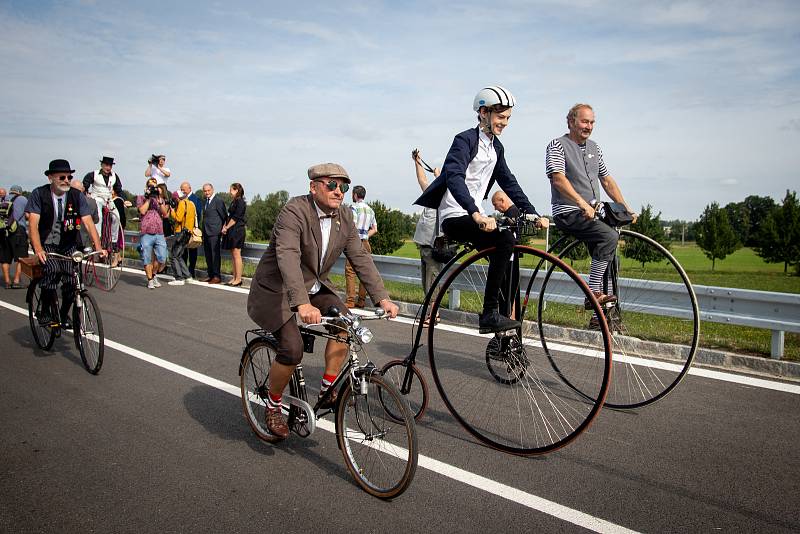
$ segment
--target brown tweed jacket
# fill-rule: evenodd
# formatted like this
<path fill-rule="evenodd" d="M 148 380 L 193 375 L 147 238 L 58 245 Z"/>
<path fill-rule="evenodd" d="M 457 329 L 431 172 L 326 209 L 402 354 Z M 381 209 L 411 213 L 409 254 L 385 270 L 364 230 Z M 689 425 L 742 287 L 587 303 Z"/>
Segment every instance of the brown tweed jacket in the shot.
<path fill-rule="evenodd" d="M 341 205 L 333 219 L 327 251 L 320 269 L 321 233 L 319 219 L 311 194 L 290 199 L 279 214 L 274 227 L 269 247 L 260 260 L 251 284 L 247 307 L 249 316 L 262 328 L 274 332 L 290 319 L 299 305 L 310 302 L 308 292 L 318 280 L 335 293 L 335 288 L 329 278 L 330 271 L 337 259 L 343 252 L 354 268 L 375 303 L 389 297 L 379 273 L 373 262 L 371 255 L 364 250 L 349 207 Z"/>

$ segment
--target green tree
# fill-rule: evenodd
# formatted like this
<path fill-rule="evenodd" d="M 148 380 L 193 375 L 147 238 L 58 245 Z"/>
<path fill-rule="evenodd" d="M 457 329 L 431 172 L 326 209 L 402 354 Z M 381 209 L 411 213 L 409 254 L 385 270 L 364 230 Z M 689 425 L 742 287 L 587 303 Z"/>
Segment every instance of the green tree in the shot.
<path fill-rule="evenodd" d="M 725 210 L 720 208 L 719 204 L 715 202 L 705 207 L 696 228 L 696 241 L 698 245 L 712 262 L 712 272 L 715 268 L 715 259 L 723 259 L 741 246 L 737 236 L 730 224 Z"/>
<path fill-rule="evenodd" d="M 250 203 L 247 210 L 247 225 L 256 240 L 265 241 L 270 239 L 273 228 L 279 212 L 288 201 L 289 195 L 287 191 L 281 190 L 281 191 L 270 193 L 263 199 L 257 194 Z"/>
<path fill-rule="evenodd" d="M 742 242 L 744 245 L 753 247 L 757 245 L 759 239 L 761 227 L 767 218 L 777 205 L 775 201 L 771 197 L 752 195 L 745 198 L 743 204 L 747 214 L 748 221 L 747 240 Z"/>
<path fill-rule="evenodd" d="M 631 224 L 630 230 L 643 234 L 653 239 L 658 242 L 668 250 L 670 247 L 670 242 L 664 231 L 663 225 L 660 219 L 661 212 L 654 216 L 652 206 L 649 204 L 642 208 L 636 222 Z M 638 261 L 644 269 L 646 263 L 658 261 L 663 259 L 663 255 L 654 248 L 647 246 L 645 242 L 638 240 L 634 240 L 622 244 L 622 252 L 623 256 Z"/>
<path fill-rule="evenodd" d="M 800 274 L 800 205 L 795 191 L 790 193 L 788 190 L 781 206 L 775 207 L 765 220 L 760 228 L 758 244 L 755 248 L 757 254 L 769 263 L 784 263 L 784 272 L 786 273 L 789 265 L 797 265 Z"/>
<path fill-rule="evenodd" d="M 750 241 L 750 232 L 751 228 L 750 219 L 750 209 L 745 202 L 728 203 L 724 208 L 727 214 L 729 222 L 739 239 L 740 243 L 745 244 Z"/>
<path fill-rule="evenodd" d="M 384 255 L 389 254 L 400 248 L 403 244 L 404 231 L 407 231 L 407 220 L 408 216 L 397 210 L 391 210 L 379 201 L 374 201 L 367 204 L 374 210 L 378 232 L 370 239 L 370 243 L 373 254 L 380 255 Z"/>

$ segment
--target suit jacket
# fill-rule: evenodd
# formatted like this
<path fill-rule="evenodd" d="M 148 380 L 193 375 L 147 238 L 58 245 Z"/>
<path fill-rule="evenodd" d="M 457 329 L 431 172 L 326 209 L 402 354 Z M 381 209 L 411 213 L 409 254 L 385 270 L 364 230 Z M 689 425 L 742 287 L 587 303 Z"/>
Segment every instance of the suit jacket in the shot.
<path fill-rule="evenodd" d="M 332 221 L 327 251 L 320 269 L 321 233 L 319 218 L 311 194 L 290 199 L 278 215 L 272 234 L 269 247 L 262 257 L 254 275 L 248 299 L 248 314 L 261 327 L 271 332 L 276 331 L 291 318 L 299 305 L 310 302 L 308 292 L 318 280 L 334 293 L 335 288 L 329 278 L 329 273 L 337 259 L 343 252 L 354 268 L 373 300 L 377 302 L 389 297 L 379 273 L 373 262 L 371 254 L 364 250 L 349 207 L 341 205 Z"/>
<path fill-rule="evenodd" d="M 440 176 L 435 179 L 414 203 L 424 207 L 438 209 L 443 196 L 449 190 L 455 199 L 470 215 L 479 210 L 466 186 L 466 171 L 469 164 L 476 156 L 478 148 L 479 131 L 477 127 L 459 133 L 454 140 L 444 162 Z M 498 158 L 490 181 L 484 196 L 486 198 L 496 180 L 503 191 L 511 198 L 512 202 L 527 213 L 537 213 L 506 164 L 504 156 L 504 147 L 495 135 L 493 144 Z"/>
<path fill-rule="evenodd" d="M 202 230 L 204 235 L 210 237 L 220 235 L 222 227 L 227 219 L 227 209 L 220 196 L 214 195 L 209 206 L 204 207 L 203 216 L 203 226 Z M 206 205 L 207 201 L 202 204 Z"/>

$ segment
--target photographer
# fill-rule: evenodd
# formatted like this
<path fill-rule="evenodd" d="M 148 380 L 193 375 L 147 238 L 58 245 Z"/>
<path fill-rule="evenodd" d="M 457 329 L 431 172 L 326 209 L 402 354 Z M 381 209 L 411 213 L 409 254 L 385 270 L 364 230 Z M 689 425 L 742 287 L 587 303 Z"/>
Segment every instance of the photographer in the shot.
<path fill-rule="evenodd" d="M 166 180 L 171 176 L 171 171 L 165 165 L 166 159 L 164 155 L 159 155 L 153 154 L 148 160 L 148 165 L 145 171 L 145 176 L 148 178 L 154 178 L 157 185 L 166 184 Z"/>
<path fill-rule="evenodd" d="M 137 196 L 136 205 L 140 215 L 140 240 L 142 259 L 148 280 L 147 288 L 152 289 L 161 286 L 157 276 L 167 259 L 167 246 L 163 231 L 162 218 L 167 217 L 169 213 L 169 205 L 163 197 L 161 189 L 157 186 L 157 180 L 151 177 L 147 181 L 145 186 L 144 195 Z"/>
<path fill-rule="evenodd" d="M 170 212 L 171 216 L 174 221 L 174 235 L 170 240 L 170 248 L 169 253 L 175 278 L 173 281 L 168 282 L 169 285 L 184 285 L 186 280 L 191 277 L 188 267 L 183 257 L 183 253 L 190 237 L 190 232 L 193 227 L 196 213 L 194 204 L 188 200 L 187 195 L 180 196 L 176 190 L 172 195 L 170 204 L 171 208 Z"/>

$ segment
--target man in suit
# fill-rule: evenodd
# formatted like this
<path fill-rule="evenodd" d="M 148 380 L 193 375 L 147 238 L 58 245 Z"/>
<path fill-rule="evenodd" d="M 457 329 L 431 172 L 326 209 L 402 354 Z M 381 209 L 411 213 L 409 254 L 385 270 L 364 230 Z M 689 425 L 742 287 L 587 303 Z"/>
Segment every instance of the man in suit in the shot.
<path fill-rule="evenodd" d="M 222 237 L 221 230 L 227 217 L 227 209 L 222 199 L 216 196 L 212 185 L 206 182 L 203 186 L 203 191 L 206 198 L 203 209 L 203 244 L 207 267 L 208 278 L 204 281 L 210 284 L 216 284 L 221 283 L 221 241 Z"/>
<path fill-rule="evenodd" d="M 344 168 L 334 162 L 309 167 L 310 195 L 291 198 L 278 215 L 272 234 L 269 247 L 260 261 L 252 281 L 248 301 L 248 314 L 261 327 L 273 333 L 278 342 L 276 358 L 271 367 L 266 416 L 267 427 L 276 439 L 285 439 L 290 432 L 280 410 L 282 394 L 296 366 L 302 360 L 303 344 L 294 314 L 306 324 L 319 323 L 323 312 L 334 306 L 346 313 L 347 309 L 336 293 L 328 274 L 342 251 L 351 263 L 373 300 L 393 318 L 399 310 L 390 300 L 371 256 L 363 247 L 350 209 L 342 205 L 344 194 L 349 188 L 350 179 Z M 346 344 L 329 339 L 325 353 L 325 367 L 320 398 L 334 381 L 347 355 Z M 335 390 L 328 397 L 324 407 L 334 407 L 336 400 Z"/>
<path fill-rule="evenodd" d="M 185 181 L 181 184 L 180 189 L 183 195 L 194 204 L 197 220 L 200 221 L 202 217 L 203 208 L 205 203 L 193 192 L 189 183 Z M 198 252 L 198 248 L 185 248 L 183 255 L 183 261 L 187 264 L 191 277 L 195 279 L 195 269 Z"/>

